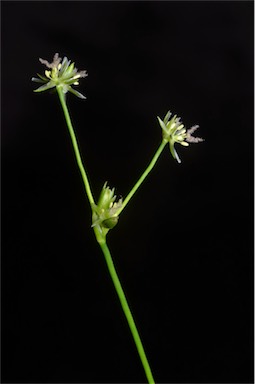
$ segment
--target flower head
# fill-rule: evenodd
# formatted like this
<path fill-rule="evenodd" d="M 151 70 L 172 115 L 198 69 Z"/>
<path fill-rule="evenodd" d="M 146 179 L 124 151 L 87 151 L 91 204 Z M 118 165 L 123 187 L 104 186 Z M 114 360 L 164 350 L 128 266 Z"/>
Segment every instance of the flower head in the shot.
<path fill-rule="evenodd" d="M 79 85 L 78 79 L 88 76 L 86 70 L 79 71 L 75 68 L 73 63 L 65 57 L 61 64 L 61 59 L 58 53 L 56 53 L 53 58 L 52 64 L 46 60 L 39 58 L 39 61 L 46 66 L 49 70 L 45 70 L 45 76 L 38 74 L 39 78 L 32 78 L 32 81 L 44 84 L 34 91 L 36 92 L 40 92 L 56 87 L 61 87 L 65 95 L 69 91 L 75 95 L 80 98 L 85 99 L 85 96 L 80 93 L 71 87 L 71 85 Z"/>
<path fill-rule="evenodd" d="M 100 230 L 103 234 L 105 236 L 109 230 L 113 228 L 117 224 L 118 220 L 118 215 L 116 214 L 118 210 L 122 204 L 122 199 L 116 201 L 116 195 L 114 195 L 114 188 L 110 189 L 107 185 L 107 183 L 105 183 L 101 192 L 97 205 L 95 204 L 93 207 L 92 223 L 92 227 L 99 226 Z"/>
<path fill-rule="evenodd" d="M 196 143 L 204 141 L 202 138 L 192 136 L 193 132 L 200 126 L 196 125 L 187 130 L 181 121 L 180 118 L 175 115 L 171 118 L 172 112 L 168 111 L 163 121 L 158 117 L 159 123 L 162 129 L 163 139 L 169 142 L 170 150 L 173 157 L 180 163 L 181 161 L 174 147 L 175 143 L 178 143 L 184 146 L 188 146 L 190 142 L 191 143 Z"/>

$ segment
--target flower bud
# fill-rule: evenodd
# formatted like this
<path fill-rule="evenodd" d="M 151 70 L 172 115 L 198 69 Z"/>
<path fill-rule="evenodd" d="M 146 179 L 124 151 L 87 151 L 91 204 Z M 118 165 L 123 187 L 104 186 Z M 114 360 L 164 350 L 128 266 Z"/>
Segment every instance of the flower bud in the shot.
<path fill-rule="evenodd" d="M 118 216 L 116 213 L 122 204 L 122 199 L 115 203 L 116 197 L 114 194 L 114 188 L 110 189 L 107 185 L 107 183 L 105 183 L 102 189 L 97 205 L 95 203 L 91 210 L 93 211 L 92 218 L 92 227 L 98 226 L 103 236 L 106 236 L 107 232 L 111 229 L 115 227 L 118 222 Z"/>

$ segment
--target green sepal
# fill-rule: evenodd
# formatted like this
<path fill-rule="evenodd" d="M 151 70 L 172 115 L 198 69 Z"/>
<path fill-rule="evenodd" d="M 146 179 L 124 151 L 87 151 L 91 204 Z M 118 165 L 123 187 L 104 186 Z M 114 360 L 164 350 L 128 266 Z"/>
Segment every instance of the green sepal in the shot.
<path fill-rule="evenodd" d="M 41 92 L 55 87 L 57 85 L 54 83 L 50 82 L 40 87 L 33 91 L 36 92 Z"/>
<path fill-rule="evenodd" d="M 79 92 L 75 90 L 71 87 L 69 87 L 69 91 L 75 95 L 76 96 L 82 99 L 86 99 L 86 97 L 82 94 Z"/>
<path fill-rule="evenodd" d="M 49 78 L 46 77 L 41 75 L 38 73 L 37 72 L 37 76 L 41 79 L 45 81 L 49 81 Z"/>
<path fill-rule="evenodd" d="M 69 75 L 74 71 L 74 62 L 70 64 L 66 71 L 66 74 Z M 77 73 L 77 70 L 76 71 Z"/>
<path fill-rule="evenodd" d="M 109 209 L 110 205 L 110 204 L 114 202 L 116 198 L 116 196 L 114 196 L 114 189 L 115 188 L 111 189 L 107 186 L 107 182 L 105 182 L 99 197 L 97 206 L 104 209 Z"/>
<path fill-rule="evenodd" d="M 174 159 L 176 159 L 178 163 L 181 163 L 181 161 L 174 147 L 174 143 L 171 143 L 170 141 L 169 145 L 170 151 Z"/>
<path fill-rule="evenodd" d="M 157 116 L 157 118 L 161 127 L 166 134 L 168 134 L 167 128 L 165 124 L 161 119 L 161 118 Z"/>
<path fill-rule="evenodd" d="M 45 83 L 45 81 L 41 79 L 35 78 L 33 77 L 31 80 L 31 81 L 41 83 Z"/>
<path fill-rule="evenodd" d="M 166 126 L 171 116 L 171 114 L 170 109 L 165 116 L 164 120 L 163 121 Z"/>
<path fill-rule="evenodd" d="M 71 62 L 70 60 L 68 61 L 67 57 L 63 57 L 65 58 L 63 59 L 61 67 L 59 71 L 59 75 L 62 75 L 63 74 L 70 63 Z"/>
<path fill-rule="evenodd" d="M 66 85 L 70 85 L 74 84 L 74 83 L 79 81 L 79 78 L 75 78 L 73 77 L 69 79 L 64 81 L 64 82 Z"/>

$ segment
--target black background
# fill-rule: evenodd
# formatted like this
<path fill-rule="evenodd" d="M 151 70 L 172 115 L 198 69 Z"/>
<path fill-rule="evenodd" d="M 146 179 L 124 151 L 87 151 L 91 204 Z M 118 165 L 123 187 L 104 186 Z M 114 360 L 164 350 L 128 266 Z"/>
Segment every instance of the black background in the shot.
<path fill-rule="evenodd" d="M 30 79 L 46 69 L 38 61 L 39 57 L 51 60 L 55 52 L 74 61 L 80 70 L 87 69 L 89 76 L 81 82 L 79 89 L 88 97 L 85 101 L 68 94 L 68 102 L 84 161 L 97 197 L 106 179 L 119 195 L 126 195 L 148 163 L 161 140 L 161 134 L 156 115 L 163 117 L 168 109 L 180 116 L 187 127 L 200 124 L 198 135 L 205 139 L 204 143 L 186 148 L 176 145 L 183 164 L 177 165 L 166 148 L 150 176 L 122 214 L 118 226 L 108 235 L 109 245 L 118 271 L 139 328 L 156 381 L 186 383 L 202 382 L 247 383 L 253 380 L 253 79 L 253 3 L 244 1 L 192 2 L 11 2 L 2 2 L 2 382 L 106 382 L 145 382 L 145 376 L 101 253 L 90 228 L 90 212 L 57 96 L 49 93 L 33 94 L 36 85 Z"/>

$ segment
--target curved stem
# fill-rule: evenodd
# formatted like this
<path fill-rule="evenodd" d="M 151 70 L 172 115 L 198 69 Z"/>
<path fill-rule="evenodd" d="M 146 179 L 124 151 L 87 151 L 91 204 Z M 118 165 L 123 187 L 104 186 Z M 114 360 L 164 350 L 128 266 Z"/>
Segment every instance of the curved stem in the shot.
<path fill-rule="evenodd" d="M 87 175 L 84 166 L 83 166 L 77 142 L 72 124 L 66 102 L 65 97 L 65 95 L 61 87 L 56 87 L 63 110 L 66 121 L 68 127 L 72 142 L 77 162 L 80 171 L 84 184 L 85 188 L 90 204 L 90 205 L 94 204 L 94 199 L 91 190 Z"/>
<path fill-rule="evenodd" d="M 124 200 L 121 207 L 120 208 L 116 213 L 116 215 L 119 215 L 128 203 L 135 193 L 142 183 L 154 166 L 159 157 L 168 141 L 164 139 L 163 139 L 160 145 L 152 159 L 150 163 L 139 179 L 134 186 L 127 196 Z"/>
<path fill-rule="evenodd" d="M 125 315 L 135 343 L 146 375 L 149 384 L 153 384 L 155 383 L 148 361 L 136 326 L 130 309 L 119 279 L 112 259 L 111 254 L 106 242 L 100 242 L 99 244 L 104 254 L 107 265 L 114 285 L 120 301 L 123 310 Z"/>

